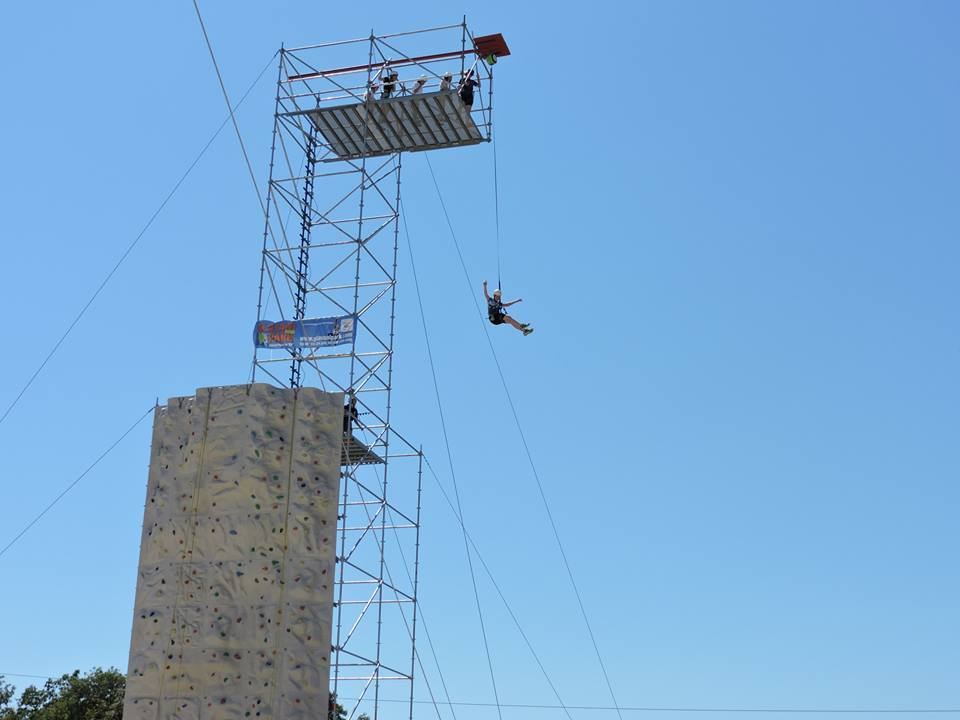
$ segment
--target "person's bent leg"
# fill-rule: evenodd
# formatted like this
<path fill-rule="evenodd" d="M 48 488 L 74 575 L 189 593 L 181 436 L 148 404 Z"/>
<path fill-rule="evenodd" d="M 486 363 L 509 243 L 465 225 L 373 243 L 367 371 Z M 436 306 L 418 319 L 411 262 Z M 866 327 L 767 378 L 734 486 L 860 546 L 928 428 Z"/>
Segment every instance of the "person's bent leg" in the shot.
<path fill-rule="evenodd" d="M 516 329 L 522 332 L 524 328 L 523 325 L 507 314 L 503 316 L 504 321 L 509 324 Z"/>

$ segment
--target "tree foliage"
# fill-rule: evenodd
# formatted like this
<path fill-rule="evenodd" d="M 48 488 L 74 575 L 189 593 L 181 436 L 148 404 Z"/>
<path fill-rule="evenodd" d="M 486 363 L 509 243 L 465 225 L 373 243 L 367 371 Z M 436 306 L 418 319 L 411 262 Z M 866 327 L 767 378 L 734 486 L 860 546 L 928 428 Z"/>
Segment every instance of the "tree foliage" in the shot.
<path fill-rule="evenodd" d="M 125 676 L 113 668 L 106 670 L 97 668 L 81 677 L 79 670 L 48 681 L 42 687 L 28 686 L 14 704 L 15 689 L 0 676 L 0 720 L 122 720 Z M 329 720 L 347 720 L 347 712 L 340 704 L 333 701 Z M 366 713 L 358 715 L 357 720 L 370 720 Z"/>
<path fill-rule="evenodd" d="M 4 719 L 8 717 L 8 712 L 10 709 L 10 703 L 14 696 L 14 687 L 4 682 L 3 676 L 0 676 L 0 719 Z"/>
<path fill-rule="evenodd" d="M 41 687 L 31 685 L 23 691 L 16 705 L 12 705 L 14 695 L 13 688 L 0 678 L 0 720 L 121 720 L 125 685 L 125 677 L 114 668 L 106 670 L 97 668 L 81 677 L 79 670 L 48 681 Z"/>
<path fill-rule="evenodd" d="M 348 720 L 348 714 L 346 708 L 336 701 L 336 696 L 331 693 L 331 708 L 328 714 L 328 720 Z M 356 720 L 370 720 L 369 715 L 365 713 L 361 713 Z"/>

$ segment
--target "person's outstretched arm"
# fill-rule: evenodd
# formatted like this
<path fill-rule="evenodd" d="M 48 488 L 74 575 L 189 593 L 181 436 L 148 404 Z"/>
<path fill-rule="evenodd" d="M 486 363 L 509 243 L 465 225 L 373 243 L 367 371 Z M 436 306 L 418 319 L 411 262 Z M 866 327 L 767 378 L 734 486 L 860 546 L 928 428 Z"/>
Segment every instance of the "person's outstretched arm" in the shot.
<path fill-rule="evenodd" d="M 490 301 L 490 296 L 488 292 L 488 284 L 486 280 L 484 280 L 483 283 L 483 289 L 486 300 Z"/>
<path fill-rule="evenodd" d="M 503 306 L 506 307 L 522 302 L 522 298 L 515 299 L 517 300 L 502 303 Z"/>

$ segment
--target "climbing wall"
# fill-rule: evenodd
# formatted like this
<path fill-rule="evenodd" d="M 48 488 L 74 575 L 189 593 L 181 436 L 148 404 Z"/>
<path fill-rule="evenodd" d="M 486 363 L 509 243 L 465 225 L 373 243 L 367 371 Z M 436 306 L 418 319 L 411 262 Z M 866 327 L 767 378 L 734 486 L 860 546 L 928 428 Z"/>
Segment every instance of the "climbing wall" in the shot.
<path fill-rule="evenodd" d="M 255 384 L 199 389 L 193 397 L 174 398 L 156 411 L 144 518 L 124 713 L 125 720 L 325 719 L 327 715 L 333 579 L 344 396 L 308 388 L 295 390 Z"/>

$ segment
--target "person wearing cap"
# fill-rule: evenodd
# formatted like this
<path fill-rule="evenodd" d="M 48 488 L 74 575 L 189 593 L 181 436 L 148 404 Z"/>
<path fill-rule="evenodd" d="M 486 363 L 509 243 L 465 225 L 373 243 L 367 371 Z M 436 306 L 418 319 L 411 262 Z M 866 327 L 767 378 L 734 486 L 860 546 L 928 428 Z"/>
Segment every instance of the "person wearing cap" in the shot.
<path fill-rule="evenodd" d="M 480 88 L 480 81 L 473 78 L 473 69 L 464 72 L 458 88 L 458 94 L 462 101 L 469 111 L 472 107 L 474 99 L 474 88 Z"/>
<path fill-rule="evenodd" d="M 363 97 L 364 102 L 370 102 L 374 100 L 377 92 L 379 88 L 379 84 L 375 81 L 371 81 Z"/>
<path fill-rule="evenodd" d="M 415 95 L 420 93 L 427 82 L 426 76 L 420 76 L 415 82 L 411 90 L 411 94 Z"/>
<path fill-rule="evenodd" d="M 451 89 L 452 77 L 452 73 L 446 72 L 442 77 L 440 85 L 440 91 L 448 91 Z"/>
<path fill-rule="evenodd" d="M 501 292 L 499 288 L 495 289 L 492 298 L 488 291 L 488 283 L 484 279 L 483 288 L 488 306 L 488 320 L 494 325 L 508 324 L 520 331 L 526 336 L 533 332 L 534 330 L 529 323 L 521 323 L 509 315 L 504 312 L 504 308 L 511 306 L 522 301 L 522 297 L 513 301 L 503 302 L 501 296 Z"/>
<path fill-rule="evenodd" d="M 398 79 L 398 73 L 391 71 L 385 77 L 381 94 L 381 99 L 389 99 L 393 94 L 396 88 Z"/>

